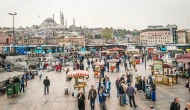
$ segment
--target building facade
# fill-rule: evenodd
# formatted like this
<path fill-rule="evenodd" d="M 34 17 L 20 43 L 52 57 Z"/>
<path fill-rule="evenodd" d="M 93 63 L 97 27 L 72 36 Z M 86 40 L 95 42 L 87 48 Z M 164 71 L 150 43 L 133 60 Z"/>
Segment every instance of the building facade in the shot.
<path fill-rule="evenodd" d="M 177 40 L 178 44 L 186 44 L 188 42 L 187 31 L 185 30 L 178 30 L 177 33 Z"/>
<path fill-rule="evenodd" d="M 149 44 L 154 45 L 162 44 L 173 43 L 173 38 L 172 33 L 169 27 L 157 26 L 148 26 L 148 28 L 141 31 L 140 34 L 140 43 L 147 45 Z"/>
<path fill-rule="evenodd" d="M 67 46 L 84 46 L 85 44 L 85 37 L 65 37 L 64 40 L 64 45 Z"/>
<path fill-rule="evenodd" d="M 3 52 L 3 48 L 6 44 L 7 45 L 13 44 L 14 40 L 14 39 L 15 38 L 11 37 L 12 36 L 1 32 L 0 33 L 0 52 Z"/>

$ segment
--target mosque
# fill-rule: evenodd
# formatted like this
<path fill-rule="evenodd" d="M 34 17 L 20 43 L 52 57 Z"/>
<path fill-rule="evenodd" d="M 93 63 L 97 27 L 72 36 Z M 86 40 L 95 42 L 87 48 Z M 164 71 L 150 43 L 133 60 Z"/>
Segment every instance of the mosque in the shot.
<path fill-rule="evenodd" d="M 60 30 L 68 28 L 67 27 L 67 19 L 65 23 L 64 18 L 63 12 L 60 11 L 60 24 L 57 24 L 54 19 L 54 15 L 53 13 L 53 18 L 49 18 L 51 17 L 45 19 L 43 22 L 42 24 L 41 22 L 40 29 L 45 29 L 43 30 L 48 29 L 53 29 Z M 73 28 L 75 27 L 75 20 L 73 17 L 73 25 L 69 26 Z"/>

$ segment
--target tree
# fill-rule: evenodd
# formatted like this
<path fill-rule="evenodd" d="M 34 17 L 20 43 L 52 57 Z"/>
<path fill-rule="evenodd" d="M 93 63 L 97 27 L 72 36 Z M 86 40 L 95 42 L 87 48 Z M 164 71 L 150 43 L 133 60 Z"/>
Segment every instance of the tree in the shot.
<path fill-rule="evenodd" d="M 108 39 L 112 39 L 113 32 L 114 32 L 113 28 L 110 28 L 106 27 L 103 32 L 102 35 L 103 38 Z"/>

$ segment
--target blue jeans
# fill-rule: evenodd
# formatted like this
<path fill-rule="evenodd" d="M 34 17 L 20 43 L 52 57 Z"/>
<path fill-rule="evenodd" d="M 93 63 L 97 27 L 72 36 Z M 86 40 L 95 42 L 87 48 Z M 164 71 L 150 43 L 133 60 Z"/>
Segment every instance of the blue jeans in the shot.
<path fill-rule="evenodd" d="M 88 68 L 90 68 L 90 65 L 88 65 Z"/>
<path fill-rule="evenodd" d="M 110 89 L 107 89 L 107 94 L 110 95 Z"/>
<path fill-rule="evenodd" d="M 92 110 L 95 110 L 95 100 L 96 99 L 92 98 L 90 100 L 90 105 Z"/>
<path fill-rule="evenodd" d="M 47 88 L 47 93 L 49 93 L 49 86 L 45 86 L 44 84 L 44 93 L 46 96 L 46 90 Z"/>
<path fill-rule="evenodd" d="M 124 95 L 123 104 L 127 104 L 126 92 L 125 94 L 124 92 Z"/>
<path fill-rule="evenodd" d="M 106 66 L 104 66 L 104 71 L 106 71 Z"/>

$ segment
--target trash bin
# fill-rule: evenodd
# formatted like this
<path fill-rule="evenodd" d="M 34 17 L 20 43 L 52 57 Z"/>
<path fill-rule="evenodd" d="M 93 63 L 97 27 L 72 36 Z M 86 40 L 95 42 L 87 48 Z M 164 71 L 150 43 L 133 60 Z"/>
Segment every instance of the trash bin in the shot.
<path fill-rule="evenodd" d="M 7 97 L 11 97 L 9 96 L 13 97 L 14 95 L 14 88 L 13 87 L 15 86 L 11 85 L 7 85 L 6 87 L 7 91 Z"/>
<path fill-rule="evenodd" d="M 14 83 L 15 93 L 16 94 L 18 95 L 18 93 L 20 90 L 20 84 L 18 83 Z"/>
<path fill-rule="evenodd" d="M 65 90 L 65 94 L 68 94 L 68 87 L 65 87 L 64 90 Z"/>

